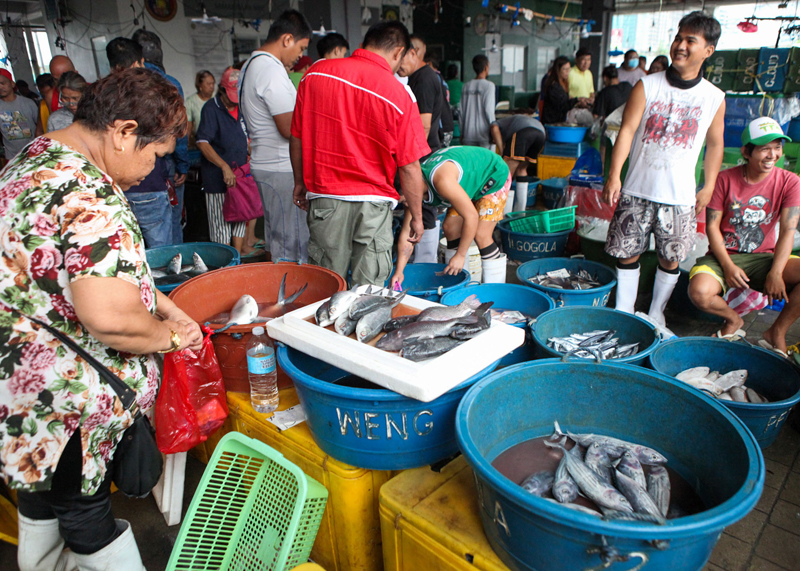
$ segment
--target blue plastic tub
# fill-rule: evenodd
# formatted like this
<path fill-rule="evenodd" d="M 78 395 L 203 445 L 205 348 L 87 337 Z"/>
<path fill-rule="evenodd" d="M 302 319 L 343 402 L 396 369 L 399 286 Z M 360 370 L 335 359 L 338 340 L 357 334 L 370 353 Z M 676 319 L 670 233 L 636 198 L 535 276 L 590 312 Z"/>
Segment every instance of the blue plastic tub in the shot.
<path fill-rule="evenodd" d="M 644 561 L 644 571 L 699 571 L 704 566 L 724 528 L 743 518 L 756 504 L 764 487 L 765 463 L 757 444 L 741 420 L 713 399 L 688 389 L 675 379 L 638 367 L 589 362 L 545 360 L 513 366 L 496 372 L 477 383 L 467 393 L 459 407 L 456 420 L 458 444 L 475 473 L 480 514 L 488 541 L 498 555 L 511 569 L 530 571 L 570 571 L 601 568 L 604 555 L 632 556 L 628 562 L 612 562 L 610 570 L 631 570 Z M 491 464 L 504 450 L 527 440 L 552 434 L 554 420 L 558 420 L 562 428 L 581 433 L 601 433 L 653 447 L 668 457 L 668 465 L 693 485 L 708 509 L 691 516 L 670 520 L 664 525 L 604 521 L 533 496 L 498 472 Z"/>
<path fill-rule="evenodd" d="M 532 327 L 533 337 L 541 357 L 560 357 L 564 355 L 547 346 L 547 339 L 554 337 L 566 337 L 574 333 L 582 333 L 587 331 L 613 329 L 621 345 L 639 342 L 639 352 L 632 356 L 609 360 L 610 363 L 627 363 L 633 365 L 644 364 L 647 356 L 653 352 L 660 343 L 660 338 L 655 329 L 650 323 L 636 316 L 609 308 L 584 306 L 566 306 L 549 311 L 539 316 L 536 323 Z"/>
<path fill-rule="evenodd" d="M 503 251 L 507 254 L 508 259 L 525 262 L 532 259 L 554 257 L 562 256 L 565 249 L 568 237 L 573 229 L 547 234 L 531 234 L 512 231 L 509 226 L 510 219 L 499 221 L 497 228 L 500 232 Z"/>
<path fill-rule="evenodd" d="M 539 260 L 535 260 L 524 263 L 516 271 L 517 278 L 524 285 L 546 293 L 554 302 L 557 307 L 576 305 L 606 306 L 611 292 L 616 284 L 616 276 L 613 270 L 602 264 L 581 259 L 565 258 L 550 258 Z M 560 269 L 564 269 L 576 272 L 583 268 L 598 279 L 602 286 L 587 290 L 566 290 L 535 284 L 528 279 L 539 274 L 543 274 Z"/>
<path fill-rule="evenodd" d="M 441 304 L 450 306 L 457 305 L 471 295 L 476 295 L 481 302 L 494 302 L 493 308 L 519 311 L 533 318 L 537 318 L 541 314 L 555 307 L 553 300 L 543 293 L 523 286 L 511 284 L 486 284 L 466 287 L 449 293 L 442 297 Z M 499 368 L 522 362 L 534 360 L 537 356 L 536 349 L 526 323 L 513 324 L 513 326 L 526 329 L 526 339 L 525 344 L 508 354 L 500 360 Z"/>
<path fill-rule="evenodd" d="M 560 201 L 564 193 L 564 190 L 569 183 L 569 178 L 551 178 L 542 181 L 543 202 L 546 209 L 551 210 L 557 208 Z"/>
<path fill-rule="evenodd" d="M 208 266 L 215 266 L 219 268 L 240 265 L 241 261 L 239 252 L 231 246 L 215 243 L 196 242 L 170 246 L 163 246 L 146 250 L 147 261 L 151 269 L 166 266 L 179 252 L 182 256 L 183 265 L 191 265 L 193 256 L 196 251 Z M 156 287 L 163 293 L 169 293 L 182 284 L 176 283 Z"/>
<path fill-rule="evenodd" d="M 292 379 L 300 401 L 306 413 L 309 428 L 315 441 L 323 451 L 338 460 L 360 468 L 378 470 L 400 470 L 428 465 L 453 455 L 458 451 L 454 430 L 455 415 L 458 404 L 470 386 L 494 370 L 498 363 L 493 364 L 435 400 L 426 403 L 411 399 L 389 390 L 356 388 L 333 384 L 338 380 L 350 376 L 347 372 L 279 343 L 277 354 L 279 365 Z"/>
<path fill-rule="evenodd" d="M 408 295 L 425 299 L 434 302 L 439 302 L 441 296 L 448 292 L 456 290 L 467 285 L 471 278 L 470 274 L 465 268 L 457 275 L 435 275 L 442 273 L 446 266 L 445 264 L 419 263 L 421 264 L 407 264 L 404 270 L 404 278 L 401 288 L 409 290 Z M 384 286 L 389 287 L 391 283 L 387 280 Z"/>
<path fill-rule="evenodd" d="M 800 373 L 790 362 L 769 351 L 741 343 L 734 343 L 721 339 L 701 337 L 686 337 L 665 342 L 650 355 L 650 365 L 657 371 L 673 377 L 684 370 L 699 366 L 706 366 L 722 373 L 738 369 L 747 369 L 749 374 L 745 384 L 760 393 L 772 402 L 765 404 L 740 403 L 728 401 L 719 401 L 739 417 L 754 435 L 761 448 L 767 448 L 775 441 L 793 405 L 800 401 Z"/>
<path fill-rule="evenodd" d="M 568 126 L 558 126 L 546 125 L 547 140 L 556 143 L 579 143 L 583 141 L 588 130 L 586 127 Z"/>

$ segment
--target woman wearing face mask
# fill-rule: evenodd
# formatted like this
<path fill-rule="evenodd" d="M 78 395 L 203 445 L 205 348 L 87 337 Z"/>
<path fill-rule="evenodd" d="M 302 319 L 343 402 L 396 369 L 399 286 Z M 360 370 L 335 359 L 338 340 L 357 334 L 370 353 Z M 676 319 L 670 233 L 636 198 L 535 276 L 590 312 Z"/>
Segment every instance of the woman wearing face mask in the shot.
<path fill-rule="evenodd" d="M 635 86 L 638 81 L 647 75 L 646 71 L 639 67 L 639 57 L 637 51 L 632 49 L 625 53 L 625 58 L 623 63 L 618 71 L 619 82 L 626 82 L 633 86 Z"/>

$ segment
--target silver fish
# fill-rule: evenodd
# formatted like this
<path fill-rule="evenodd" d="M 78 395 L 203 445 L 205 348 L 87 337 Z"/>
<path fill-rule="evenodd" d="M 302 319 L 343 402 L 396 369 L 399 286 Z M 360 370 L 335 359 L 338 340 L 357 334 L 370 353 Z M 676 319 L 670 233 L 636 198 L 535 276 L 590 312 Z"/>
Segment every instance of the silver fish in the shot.
<path fill-rule="evenodd" d="M 329 318 L 328 307 L 329 309 L 329 301 L 325 301 L 324 303 L 319 306 L 315 313 L 315 317 L 316 323 L 322 327 L 327 327 L 335 322 Z"/>
<path fill-rule="evenodd" d="M 171 259 L 167 266 L 167 274 L 177 274 L 181 273 L 182 265 L 182 256 L 179 252 Z"/>
<path fill-rule="evenodd" d="M 706 377 L 710 372 L 709 367 L 695 367 L 683 371 L 674 376 L 679 380 L 684 381 L 691 378 Z"/>
<path fill-rule="evenodd" d="M 358 322 L 355 320 L 351 320 L 347 312 L 342 312 L 335 321 L 334 326 L 335 331 L 339 334 L 344 336 L 348 336 L 354 332 L 356 328 Z"/>
<path fill-rule="evenodd" d="M 603 519 L 610 521 L 631 521 L 657 524 L 662 525 L 665 523 L 664 518 L 660 516 L 652 516 L 647 514 L 634 512 L 632 513 L 603 509 Z"/>
<path fill-rule="evenodd" d="M 191 268 L 193 272 L 204 273 L 210 271 L 201 256 L 197 252 L 193 252 L 193 264 L 192 268 Z"/>
<path fill-rule="evenodd" d="M 717 380 L 713 381 L 715 385 L 719 387 L 722 392 L 726 392 L 735 387 L 742 387 L 745 383 L 749 372 L 745 369 L 740 369 L 729 372 L 721 376 Z"/>
<path fill-rule="evenodd" d="M 584 460 L 587 465 L 592 469 L 608 483 L 612 484 L 611 471 L 611 460 L 606 450 L 600 442 L 593 442 L 589 447 L 586 452 Z"/>
<path fill-rule="evenodd" d="M 728 393 L 732 398 L 734 402 L 738 402 L 743 403 L 749 402 L 746 394 L 745 390 L 740 387 L 733 387 Z"/>
<path fill-rule="evenodd" d="M 405 343 L 400 351 L 400 356 L 410 360 L 416 362 L 436 357 L 445 353 L 460 345 L 463 341 L 458 340 L 448 337 L 437 337 L 429 339 L 414 339 Z"/>
<path fill-rule="evenodd" d="M 566 464 L 566 459 L 562 457 L 555 473 L 555 478 L 552 491 L 552 494 L 557 501 L 561 503 L 569 503 L 575 501 L 579 494 L 578 486 L 569 474 Z"/>
<path fill-rule="evenodd" d="M 761 395 L 754 390 L 750 388 L 746 388 L 746 395 L 751 403 L 761 404 L 769 402 Z"/>
<path fill-rule="evenodd" d="M 233 307 L 231 311 L 229 320 L 226 325 L 233 324 L 242 325 L 252 323 L 257 319 L 259 311 L 258 305 L 256 301 L 252 296 L 245 294 L 239 298 L 239 299 Z"/>
<path fill-rule="evenodd" d="M 658 519 L 661 524 L 665 523 L 665 519 L 659 508 L 644 487 L 640 486 L 636 481 L 618 470 L 615 470 L 615 477 L 619 490 L 630 503 L 636 513 L 641 513 Z"/>
<path fill-rule="evenodd" d="M 670 502 L 671 486 L 668 472 L 664 466 L 655 466 L 651 468 L 646 480 L 648 494 L 652 497 L 660 512 L 665 517 L 667 517 Z"/>
<path fill-rule="evenodd" d="M 650 465 L 667 463 L 667 459 L 662 454 L 651 448 L 611 437 L 592 434 L 575 434 L 568 432 L 565 434 L 561 429 L 557 421 L 554 421 L 554 433 L 551 437 L 551 440 L 558 440 L 565 436 L 567 436 L 577 443 L 587 448 L 596 440 L 605 445 L 610 457 L 620 457 L 626 449 L 631 450 L 636 456 L 642 464 Z"/>
<path fill-rule="evenodd" d="M 164 271 L 162 270 L 154 269 L 150 271 L 152 276 L 155 279 L 167 277 L 168 274 Z"/>
<path fill-rule="evenodd" d="M 418 321 L 444 321 L 470 315 L 482 305 L 475 294 L 468 297 L 458 305 L 454 306 L 441 306 L 431 307 L 424 310 L 419 314 Z M 491 306 L 491 301 L 487 308 Z"/>
<path fill-rule="evenodd" d="M 498 310 L 492 309 L 489 313 L 491 314 L 491 318 L 502 323 L 513 324 L 526 322 L 530 319 L 524 314 L 515 310 Z"/>
<path fill-rule="evenodd" d="M 427 339 L 447 336 L 458 326 L 464 324 L 477 323 L 479 318 L 474 316 L 466 317 L 444 321 L 429 321 L 423 322 L 417 321 L 385 335 L 378 342 L 376 346 L 381 349 L 388 351 L 398 351 L 403 347 L 405 340 L 416 339 Z"/>
<path fill-rule="evenodd" d="M 548 493 L 552 490 L 554 481 L 554 472 L 542 471 L 530 475 L 519 485 L 524 489 L 533 495 L 541 497 Z"/>
<path fill-rule="evenodd" d="M 567 464 L 567 469 L 577 485 L 584 495 L 593 501 L 599 506 L 620 511 L 634 511 L 627 499 L 611 485 L 605 482 L 590 468 L 582 461 L 571 454 L 560 444 L 545 442 L 548 446 L 561 448 Z"/>
<path fill-rule="evenodd" d="M 634 454 L 630 450 L 626 450 L 616 467 L 617 470 L 632 479 L 643 488 L 646 488 L 646 479 L 644 471 L 641 464 Z"/>
<path fill-rule="evenodd" d="M 330 297 L 329 304 L 329 318 L 335 321 L 340 316 L 342 312 L 348 311 L 350 306 L 360 295 L 356 291 L 357 286 L 354 286 L 353 289 L 335 293 Z"/>
<path fill-rule="evenodd" d="M 417 315 L 407 315 L 394 318 L 388 321 L 384 326 L 384 331 L 389 333 L 411 323 L 415 322 L 417 319 Z"/>
<path fill-rule="evenodd" d="M 547 501 L 551 502 L 556 503 L 564 507 L 590 515 L 598 517 L 602 517 L 602 514 L 596 511 L 586 507 L 579 504 L 571 503 L 560 503 L 557 501 L 550 498 L 543 498 Z"/>
<path fill-rule="evenodd" d="M 363 295 L 356 299 L 350 306 L 348 310 L 350 319 L 360 319 L 369 313 L 380 307 L 387 307 L 392 308 L 399 304 L 405 296 L 407 292 L 402 292 L 398 297 L 387 297 L 376 295 Z"/>
<path fill-rule="evenodd" d="M 391 318 L 393 308 L 389 305 L 384 305 L 378 307 L 358 320 L 356 328 L 356 339 L 361 342 L 365 343 L 371 341 L 377 334 L 381 332 L 386 322 Z"/>

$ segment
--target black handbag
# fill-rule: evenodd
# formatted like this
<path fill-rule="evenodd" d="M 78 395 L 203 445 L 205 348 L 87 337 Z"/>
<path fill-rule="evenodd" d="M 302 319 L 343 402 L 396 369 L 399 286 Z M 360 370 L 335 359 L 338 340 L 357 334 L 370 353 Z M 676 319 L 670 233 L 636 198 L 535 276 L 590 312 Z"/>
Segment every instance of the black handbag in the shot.
<path fill-rule="evenodd" d="M 124 408 L 130 412 L 134 420 L 132 425 L 127 428 L 116 448 L 111 466 L 113 483 L 128 497 L 143 498 L 149 494 L 160 478 L 163 468 L 163 457 L 156 444 L 154 430 L 147 417 L 143 415 L 136 401 L 136 393 L 106 367 L 62 332 L 34 318 L 28 318 L 33 322 L 43 327 L 84 359 L 86 363 L 96 370 L 102 379 L 111 386 L 118 396 Z"/>

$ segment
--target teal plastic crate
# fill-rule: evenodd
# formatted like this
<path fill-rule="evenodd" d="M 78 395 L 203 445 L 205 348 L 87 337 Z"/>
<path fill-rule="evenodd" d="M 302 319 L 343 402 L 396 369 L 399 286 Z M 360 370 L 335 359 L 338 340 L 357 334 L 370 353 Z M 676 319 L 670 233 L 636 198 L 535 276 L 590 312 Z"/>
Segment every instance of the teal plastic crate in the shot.
<path fill-rule="evenodd" d="M 272 447 L 233 431 L 221 439 L 205 471 L 182 525 L 167 567 L 168 571 L 190 570 L 194 571 L 265 570 L 284 571 L 307 562 L 326 506 L 328 491 Z"/>
<path fill-rule="evenodd" d="M 544 234 L 558 232 L 566 230 L 571 230 L 575 224 L 575 214 L 576 206 L 567 207 L 545 211 L 535 211 L 513 212 L 506 215 L 510 229 L 515 232 L 535 234 Z"/>

